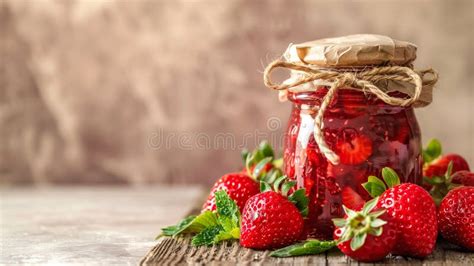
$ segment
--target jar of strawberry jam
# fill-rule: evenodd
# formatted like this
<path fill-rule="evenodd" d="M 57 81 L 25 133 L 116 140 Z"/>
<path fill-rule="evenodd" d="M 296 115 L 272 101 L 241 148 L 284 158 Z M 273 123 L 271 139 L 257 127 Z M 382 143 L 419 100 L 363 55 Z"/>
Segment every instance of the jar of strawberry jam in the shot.
<path fill-rule="evenodd" d="M 292 109 L 285 137 L 284 158 L 284 172 L 291 178 L 296 180 L 299 188 L 305 188 L 310 201 L 309 212 L 305 225 L 307 236 L 323 239 L 332 239 L 333 225 L 331 219 L 343 216 L 342 205 L 355 209 L 360 208 L 370 197 L 362 185 L 370 175 L 380 176 L 383 167 L 390 167 L 398 173 L 402 182 L 421 183 L 422 165 L 420 129 L 415 116 L 414 107 L 425 106 L 431 102 L 431 90 L 437 78 L 433 70 L 415 71 L 411 67 L 416 55 L 416 46 L 410 43 L 397 41 L 385 36 L 371 35 L 354 35 L 338 38 L 326 39 L 290 46 L 285 54 L 284 59 L 275 61 L 267 67 L 265 74 L 265 82 L 267 86 L 280 91 L 280 99 L 292 102 Z M 291 77 L 276 86 L 270 79 L 270 72 L 279 66 L 291 70 Z"/>

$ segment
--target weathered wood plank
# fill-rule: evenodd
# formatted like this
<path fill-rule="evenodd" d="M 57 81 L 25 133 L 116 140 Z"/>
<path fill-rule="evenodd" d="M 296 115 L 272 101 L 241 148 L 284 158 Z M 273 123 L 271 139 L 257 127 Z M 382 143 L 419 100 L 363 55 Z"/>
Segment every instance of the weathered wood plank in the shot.
<path fill-rule="evenodd" d="M 400 264 L 417 265 L 474 265 L 474 253 L 464 252 L 453 246 L 443 242 L 438 245 L 436 251 L 430 256 L 423 260 L 398 256 L 392 256 L 385 259 L 384 261 L 374 264 L 359 263 L 345 256 L 336 249 L 330 251 L 324 254 L 289 258 L 277 258 L 269 257 L 269 251 L 259 251 L 243 248 L 236 241 L 232 242 L 228 242 L 210 247 L 194 247 L 190 245 L 190 237 L 184 236 L 185 237 L 168 238 L 164 238 L 141 260 L 141 265 L 224 265 L 228 264 L 251 265 L 264 265 L 268 264 L 275 265 L 396 265 Z"/>
<path fill-rule="evenodd" d="M 391 256 L 380 262 L 374 264 L 360 263 L 345 256 L 338 250 L 334 249 L 323 254 L 318 255 L 287 258 L 274 258 L 269 256 L 270 251 L 258 251 L 244 248 L 239 245 L 237 241 L 228 242 L 210 247 L 194 247 L 190 245 L 191 236 L 184 236 L 174 238 L 166 237 L 162 238 L 152 250 L 141 260 L 140 265 L 232 265 L 236 264 L 241 265 L 397 265 L 401 264 L 410 265 L 474 265 L 474 253 L 466 252 L 455 246 L 444 241 L 439 241 L 435 251 L 428 257 L 422 260 L 420 259 L 397 256 Z M 201 210 L 197 207 L 192 210 L 191 213 L 197 213 Z"/>

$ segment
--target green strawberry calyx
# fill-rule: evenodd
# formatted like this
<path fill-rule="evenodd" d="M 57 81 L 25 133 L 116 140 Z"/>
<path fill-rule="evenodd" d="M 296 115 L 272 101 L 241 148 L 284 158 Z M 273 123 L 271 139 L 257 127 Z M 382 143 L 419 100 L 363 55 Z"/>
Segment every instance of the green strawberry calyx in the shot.
<path fill-rule="evenodd" d="M 162 228 L 162 232 L 157 238 L 164 236 L 175 236 L 188 233 L 195 234 L 191 243 L 195 246 L 200 246 L 204 245 L 209 246 L 225 240 L 236 239 L 240 239 L 240 221 L 241 217 L 239 209 L 236 204 L 223 189 L 215 193 L 216 205 L 216 211 L 205 211 L 198 215 L 188 216 L 175 225 Z"/>
<path fill-rule="evenodd" d="M 375 206 L 377 205 L 378 197 L 377 197 L 365 203 L 365 204 L 361 211 L 355 211 L 350 209 L 343 205 L 344 210 L 347 218 L 336 218 L 332 220 L 336 227 L 341 228 L 341 236 L 336 242 L 339 244 L 350 240 L 350 248 L 354 251 L 363 246 L 368 235 L 380 236 L 383 232 L 383 227 L 387 222 L 379 218 L 383 214 L 385 213 L 385 209 L 374 210 Z"/>
<path fill-rule="evenodd" d="M 447 194 L 451 190 L 457 187 L 461 186 L 461 184 L 452 183 L 453 175 L 452 177 L 453 162 L 451 161 L 448 165 L 446 172 L 443 176 L 434 176 L 430 178 L 428 177 L 423 177 L 423 182 L 432 186 L 429 192 L 437 206 L 439 206 L 442 200 Z"/>
<path fill-rule="evenodd" d="M 257 148 L 250 152 L 246 149 L 242 151 L 241 155 L 244 162 L 247 174 L 255 180 L 259 181 L 270 176 L 275 174 L 280 175 L 282 174 L 281 169 L 283 162 L 282 158 L 275 159 L 275 153 L 272 147 L 268 141 L 262 141 Z M 270 169 L 266 169 L 268 164 L 271 165 Z"/>
<path fill-rule="evenodd" d="M 289 195 L 288 194 L 292 188 L 296 185 L 296 181 L 287 179 L 289 178 L 285 175 L 281 175 L 283 176 L 273 177 L 269 180 L 260 182 L 260 188 L 261 192 L 274 191 L 281 194 L 285 197 L 297 207 L 303 217 L 306 217 L 308 214 L 308 206 L 309 200 L 306 194 L 306 190 L 304 188 L 298 189 Z"/>
<path fill-rule="evenodd" d="M 380 196 L 383 192 L 389 188 L 391 188 L 400 184 L 400 179 L 397 173 L 392 169 L 388 167 L 384 167 L 382 170 L 382 175 L 383 181 L 377 177 L 375 176 L 369 176 L 367 182 L 362 184 L 364 188 L 369 194 L 371 196 L 374 198 Z"/>

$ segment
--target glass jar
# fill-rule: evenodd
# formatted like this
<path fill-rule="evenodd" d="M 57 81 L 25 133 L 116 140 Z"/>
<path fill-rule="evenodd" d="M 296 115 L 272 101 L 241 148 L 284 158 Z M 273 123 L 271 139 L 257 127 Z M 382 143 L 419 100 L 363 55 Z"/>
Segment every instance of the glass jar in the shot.
<path fill-rule="evenodd" d="M 318 86 L 315 91 L 293 93 L 289 91 L 287 97 L 293 104 L 285 138 L 284 159 L 284 172 L 290 177 L 295 179 L 300 188 L 305 188 L 310 199 L 309 214 L 306 220 L 305 228 L 306 236 L 322 239 L 332 239 L 333 227 L 332 218 L 343 216 L 342 205 L 350 205 L 362 199 L 366 200 L 370 198 L 361 184 L 367 181 L 367 177 L 371 175 L 380 176 L 382 168 L 387 166 L 393 168 L 400 176 L 402 182 L 421 183 L 422 165 L 420 130 L 412 107 L 405 107 L 389 105 L 371 94 L 365 94 L 359 90 L 339 89 L 327 108 L 323 117 L 323 135 L 328 147 L 340 157 L 340 164 L 332 164 L 320 151 L 313 135 L 314 119 L 316 112 L 328 90 L 326 86 Z M 394 96 L 401 93 L 397 92 L 390 95 Z"/>

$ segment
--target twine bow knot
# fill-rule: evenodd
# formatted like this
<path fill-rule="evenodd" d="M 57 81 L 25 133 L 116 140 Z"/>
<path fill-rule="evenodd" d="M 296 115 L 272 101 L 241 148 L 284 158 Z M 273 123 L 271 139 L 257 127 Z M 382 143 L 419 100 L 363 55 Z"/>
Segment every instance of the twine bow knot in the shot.
<path fill-rule="evenodd" d="M 323 69 L 301 63 L 293 63 L 280 60 L 276 60 L 267 66 L 264 72 L 264 84 L 268 87 L 275 90 L 289 90 L 302 84 L 318 80 L 324 80 L 330 84 L 329 88 L 320 105 L 314 120 L 314 138 L 320 150 L 333 165 L 339 164 L 339 156 L 329 148 L 323 137 L 323 116 L 328 106 L 338 89 L 348 87 L 351 89 L 357 89 L 371 93 L 386 103 L 392 105 L 405 107 L 413 104 L 418 101 L 422 92 L 424 86 L 434 85 L 438 78 L 437 72 L 430 68 L 426 70 L 416 71 L 410 67 L 404 66 L 390 66 L 374 67 L 368 70 L 345 72 Z M 379 81 L 391 81 L 406 82 L 413 85 L 413 93 L 407 98 L 391 97 L 387 92 L 376 85 Z M 285 68 L 303 74 L 301 78 L 280 84 L 276 84 L 271 81 L 271 72 L 277 68 Z M 431 75 L 432 79 L 424 79 L 427 74 Z M 315 90 L 315 87 L 307 91 Z"/>

